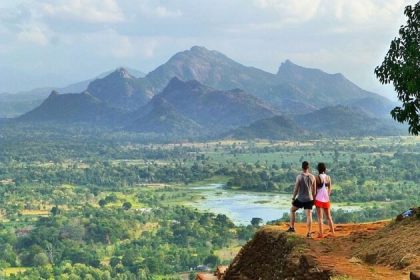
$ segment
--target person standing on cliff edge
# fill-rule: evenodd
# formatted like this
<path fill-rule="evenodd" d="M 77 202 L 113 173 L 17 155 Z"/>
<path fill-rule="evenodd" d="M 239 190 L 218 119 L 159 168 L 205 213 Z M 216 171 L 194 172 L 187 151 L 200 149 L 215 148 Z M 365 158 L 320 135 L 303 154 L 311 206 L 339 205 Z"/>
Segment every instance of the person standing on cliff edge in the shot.
<path fill-rule="evenodd" d="M 296 217 L 296 211 L 300 209 L 300 208 L 304 208 L 306 213 L 307 223 L 307 237 L 311 239 L 312 221 L 312 210 L 314 203 L 314 198 L 316 194 L 316 180 L 314 176 L 309 171 L 309 163 L 305 160 L 302 164 L 302 173 L 297 176 L 292 199 L 292 206 L 290 212 L 290 226 L 287 232 L 295 232 L 294 228 Z"/>
<path fill-rule="evenodd" d="M 317 167 L 319 174 L 316 178 L 317 193 L 316 194 L 314 204 L 316 206 L 317 212 L 319 229 L 318 238 L 324 238 L 323 231 L 323 213 L 328 221 L 328 223 L 330 230 L 330 235 L 333 236 L 335 235 L 334 228 L 333 219 L 332 221 L 331 211 L 330 198 L 332 190 L 332 185 L 331 178 L 326 173 L 326 167 L 325 163 L 320 162 Z"/>

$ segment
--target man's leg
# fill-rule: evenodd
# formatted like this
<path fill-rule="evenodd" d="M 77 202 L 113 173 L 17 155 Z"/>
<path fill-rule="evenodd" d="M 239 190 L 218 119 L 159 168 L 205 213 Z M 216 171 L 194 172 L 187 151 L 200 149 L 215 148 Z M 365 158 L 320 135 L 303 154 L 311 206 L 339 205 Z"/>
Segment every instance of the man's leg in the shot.
<path fill-rule="evenodd" d="M 293 228 L 294 228 L 296 217 L 296 211 L 300 208 L 298 208 L 294 206 L 292 206 L 290 210 L 290 227 Z"/>
<path fill-rule="evenodd" d="M 305 209 L 307 220 L 307 231 L 308 235 L 310 235 L 312 230 L 312 210 L 310 209 Z"/>

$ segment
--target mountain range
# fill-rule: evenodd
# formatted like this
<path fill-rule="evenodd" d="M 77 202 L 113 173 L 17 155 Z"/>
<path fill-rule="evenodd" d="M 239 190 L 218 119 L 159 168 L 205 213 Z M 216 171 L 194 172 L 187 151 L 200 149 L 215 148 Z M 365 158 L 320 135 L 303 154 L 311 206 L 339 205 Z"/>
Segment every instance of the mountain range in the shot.
<path fill-rule="evenodd" d="M 0 118 L 10 118 L 19 116 L 39 106 L 49 95 L 53 91 L 64 93 L 76 93 L 85 91 L 91 82 L 97 79 L 103 78 L 115 71 L 111 71 L 107 71 L 100 74 L 93 78 L 74 83 L 61 87 L 44 87 L 32 89 L 32 90 L 15 93 L 0 93 Z M 138 77 L 145 77 L 144 73 L 138 70 L 130 68 L 124 68 L 133 76 Z"/>
<path fill-rule="evenodd" d="M 53 92 L 41 105 L 18 118 L 19 121 L 28 121 L 37 122 L 44 121 L 74 123 L 83 122 L 104 125 L 117 129 L 129 130 L 141 132 L 190 137 L 195 136 L 249 138 L 259 137 L 280 139 L 317 133 L 326 127 L 332 131 L 330 135 L 339 136 L 399 134 L 401 130 L 390 120 L 389 111 L 395 106 L 392 102 L 377 94 L 363 90 L 340 74 L 329 74 L 317 69 L 306 68 L 295 64 L 288 60 L 281 64 L 276 75 L 259 69 L 242 65 L 219 52 L 196 46 L 188 50 L 177 53 L 165 63 L 143 77 L 133 76 L 128 70 L 121 68 L 105 76 L 91 81 L 81 93 L 60 94 Z"/>

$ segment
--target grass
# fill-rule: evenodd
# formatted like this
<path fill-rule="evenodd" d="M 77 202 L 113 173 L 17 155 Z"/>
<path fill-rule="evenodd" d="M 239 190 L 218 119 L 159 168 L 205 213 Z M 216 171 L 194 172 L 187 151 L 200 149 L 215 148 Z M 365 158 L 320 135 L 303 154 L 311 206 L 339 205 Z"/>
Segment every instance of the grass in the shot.
<path fill-rule="evenodd" d="M 404 260 L 406 256 L 417 255 L 420 250 L 420 240 L 413 237 L 418 236 L 418 228 L 420 228 L 420 220 L 413 217 L 411 218 L 407 218 L 399 222 L 394 222 L 376 233 L 361 243 L 358 247 L 354 249 L 354 255 L 370 263 L 379 263 L 392 266 L 394 267 L 409 266 L 416 263 L 416 256 L 402 265 L 401 260 Z"/>
<path fill-rule="evenodd" d="M 21 272 L 23 272 L 29 269 L 30 268 L 24 267 L 11 267 L 7 268 L 4 268 L 1 272 L 2 276 L 4 276 L 8 277 L 14 274 L 16 275 L 17 274 Z"/>
<path fill-rule="evenodd" d="M 50 213 L 50 211 L 48 210 L 22 210 L 20 213 L 25 216 L 48 216 Z"/>
<path fill-rule="evenodd" d="M 134 239 L 139 238 L 141 238 L 142 233 L 145 232 L 152 232 L 156 231 L 159 227 L 159 224 L 157 223 L 147 223 L 145 224 L 140 224 L 136 225 L 133 229 L 133 235 Z"/>
<path fill-rule="evenodd" d="M 232 244 L 228 247 L 226 247 L 222 249 L 216 250 L 214 252 L 215 255 L 219 257 L 222 262 L 225 261 L 231 261 L 237 254 L 242 247 L 242 245 L 236 244 Z"/>
<path fill-rule="evenodd" d="M 134 189 L 130 189 L 132 190 L 128 193 L 122 192 L 103 192 L 97 200 L 104 199 L 109 195 L 114 194 L 117 198 L 117 202 L 107 203 L 105 207 L 114 208 L 121 208 L 124 202 L 130 202 L 132 205 L 132 209 L 139 208 L 143 208 L 147 206 L 143 204 L 138 201 L 137 196 L 137 192 L 134 192 Z M 98 206 L 98 203 L 93 203 L 93 206 Z"/>

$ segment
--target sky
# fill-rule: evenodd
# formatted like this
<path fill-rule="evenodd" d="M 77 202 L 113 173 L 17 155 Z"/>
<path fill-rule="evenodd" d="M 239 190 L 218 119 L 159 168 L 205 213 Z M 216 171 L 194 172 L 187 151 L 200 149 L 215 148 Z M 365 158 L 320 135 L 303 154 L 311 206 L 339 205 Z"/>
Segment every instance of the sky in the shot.
<path fill-rule="evenodd" d="M 146 73 L 167 61 L 175 53 L 197 45 L 221 52 L 241 63 L 275 73 L 282 62 L 288 58 L 298 65 L 321 69 L 329 73 L 341 73 L 361 87 L 395 99 L 395 94 L 390 86 L 384 87 L 376 80 L 373 69 L 381 63 L 393 38 L 397 36 L 399 27 L 407 21 L 403 13 L 405 6 L 417 2 L 406 0 L 285 0 L 146 0 L 0 0 L 0 92 L 16 92 L 44 86 L 62 86 L 94 77 L 103 72 L 124 66 L 140 70 Z"/>

